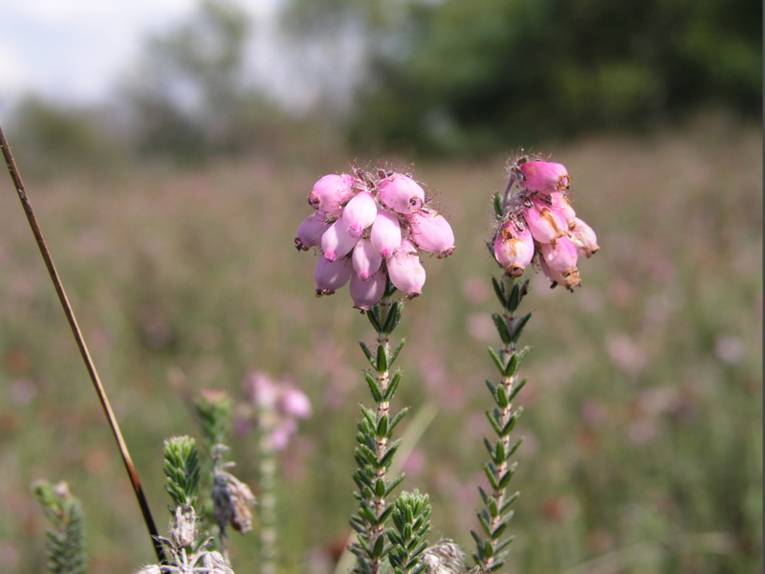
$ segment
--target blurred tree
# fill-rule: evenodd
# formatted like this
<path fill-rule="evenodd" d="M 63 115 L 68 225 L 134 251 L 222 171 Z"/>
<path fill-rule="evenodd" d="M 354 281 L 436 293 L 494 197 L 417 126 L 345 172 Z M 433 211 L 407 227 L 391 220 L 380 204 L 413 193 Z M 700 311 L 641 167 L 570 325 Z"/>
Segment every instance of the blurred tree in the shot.
<path fill-rule="evenodd" d="M 349 131 L 353 141 L 364 146 L 412 147 L 439 152 L 478 150 L 590 129 L 641 125 L 707 104 L 722 105 L 746 114 L 758 114 L 761 104 L 761 5 L 751 0 L 647 0 L 640 2 L 616 2 L 605 0 L 401 0 L 391 3 L 353 3 L 346 0 L 293 0 L 288 12 L 292 23 L 306 34 L 331 33 L 350 22 L 367 27 L 371 77 L 361 82 Z"/>
<path fill-rule="evenodd" d="M 249 18 L 244 8 L 230 0 L 202 0 L 193 16 L 172 29 L 148 39 L 137 73 L 127 86 L 126 93 L 132 112 L 134 130 L 140 152 L 149 155 L 169 155 L 181 160 L 196 161 L 213 154 L 223 154 L 239 151 L 252 143 L 256 126 L 267 118 L 272 122 L 277 109 L 245 80 L 246 51 L 250 28 Z"/>

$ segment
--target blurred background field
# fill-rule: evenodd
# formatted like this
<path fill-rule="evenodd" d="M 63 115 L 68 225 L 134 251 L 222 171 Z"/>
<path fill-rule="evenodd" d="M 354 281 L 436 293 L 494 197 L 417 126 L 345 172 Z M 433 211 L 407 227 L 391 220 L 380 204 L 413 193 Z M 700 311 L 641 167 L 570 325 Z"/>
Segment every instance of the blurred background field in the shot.
<path fill-rule="evenodd" d="M 428 489 L 434 501 L 434 532 L 469 546 L 481 470 L 488 343 L 494 342 L 489 274 L 497 272 L 484 247 L 491 224 L 490 195 L 504 186 L 504 162 L 520 146 L 551 154 L 573 173 L 573 204 L 599 233 L 601 252 L 582 266 L 584 286 L 573 296 L 534 278 L 527 306 L 536 313 L 529 327 L 520 466 L 514 483 L 520 492 L 509 571 L 546 574 L 751 573 L 762 569 L 762 273 L 761 6 L 753 2 L 655 0 L 641 3 L 500 1 L 368 2 L 294 0 L 254 8 L 232 2 L 190 2 L 184 13 L 146 31 L 135 59 L 109 90 L 95 98 L 0 86 L 0 119 L 7 126 L 55 257 L 115 406 L 160 525 L 165 522 L 160 449 L 165 436 L 196 431 L 184 393 L 217 386 L 244 401 L 244 379 L 256 369 L 294 380 L 312 399 L 315 412 L 283 455 L 279 506 L 283 572 L 329 573 L 349 533 L 353 434 L 358 402 L 367 399 L 357 341 L 371 331 L 344 294 L 316 301 L 312 291 L 312 258 L 295 252 L 292 233 L 308 209 L 305 198 L 318 175 L 377 158 L 418 175 L 455 227 L 459 247 L 453 257 L 430 266 L 424 296 L 408 305 L 402 329 L 409 342 L 402 356 L 404 401 L 415 407 L 433 403 L 438 415 L 405 463 L 408 488 Z M 153 557 L 127 479 L 11 187 L 0 178 L 0 562 L 4 573 L 42 572 L 43 519 L 30 494 L 29 483 L 40 477 L 67 480 L 84 503 L 93 573 L 130 572 Z M 242 424 L 233 443 L 241 474 L 255 487 L 254 435 Z M 233 558 L 240 572 L 254 571 L 257 553 L 253 536 L 234 539 Z M 118 15 L 106 12 L 106 23 L 118 27 Z M 32 21 L 17 8 L 18 23 Z M 55 3 L 29 2 L 52 11 Z"/>

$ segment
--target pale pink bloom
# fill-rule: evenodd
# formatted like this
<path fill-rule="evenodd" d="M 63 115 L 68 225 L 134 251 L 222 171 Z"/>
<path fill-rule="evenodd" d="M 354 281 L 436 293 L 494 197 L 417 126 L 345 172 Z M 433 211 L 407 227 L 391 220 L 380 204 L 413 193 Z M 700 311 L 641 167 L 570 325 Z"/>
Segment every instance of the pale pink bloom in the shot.
<path fill-rule="evenodd" d="M 570 227 L 576 218 L 576 214 L 575 211 L 571 205 L 566 194 L 561 192 L 556 192 L 551 194 L 551 201 L 552 207 L 560 212 Z"/>
<path fill-rule="evenodd" d="M 527 190 L 548 194 L 555 192 L 564 191 L 568 189 L 570 185 L 570 179 L 566 167 L 559 163 L 540 161 L 529 161 L 520 165 L 520 170 L 524 178 L 524 185 Z"/>
<path fill-rule="evenodd" d="M 599 246 L 597 242 L 597 237 L 594 231 L 589 225 L 579 218 L 575 218 L 570 230 L 570 236 L 572 240 L 581 253 L 588 257 L 599 251 Z"/>
<path fill-rule="evenodd" d="M 296 430 L 296 423 L 293 419 L 290 418 L 281 420 L 277 426 L 272 430 L 268 438 L 270 448 L 276 451 L 282 451 L 288 446 L 290 439 Z"/>
<path fill-rule="evenodd" d="M 333 261 L 338 258 L 341 258 L 350 253 L 358 241 L 358 237 L 352 236 L 348 230 L 344 220 L 339 218 L 323 233 L 321 240 L 321 249 L 324 256 L 327 260 Z"/>
<path fill-rule="evenodd" d="M 550 207 L 540 201 L 534 201 L 531 206 L 524 211 L 524 219 L 534 239 L 541 243 L 549 243 L 567 233 L 568 225 L 562 213 L 556 209 Z"/>
<path fill-rule="evenodd" d="M 411 229 L 411 237 L 415 244 L 422 250 L 442 257 L 450 255 L 454 251 L 455 245 L 455 239 L 453 231 L 449 223 L 443 216 L 436 213 L 435 211 L 423 209 L 409 216 L 409 221 Z"/>
<path fill-rule="evenodd" d="M 553 283 L 553 288 L 557 283 L 570 290 L 574 287 L 578 287 L 581 283 L 580 274 L 579 276 L 578 268 L 566 275 L 565 275 L 560 272 L 549 267 L 545 261 L 543 256 L 540 260 L 540 265 L 543 272 Z"/>
<path fill-rule="evenodd" d="M 383 210 L 379 210 L 371 229 L 370 238 L 372 244 L 381 255 L 385 258 L 390 257 L 393 253 L 401 244 L 402 237 L 400 224 L 397 217 L 389 211 Z"/>
<path fill-rule="evenodd" d="M 345 223 L 349 233 L 355 237 L 360 237 L 365 229 L 374 223 L 377 213 L 377 208 L 376 201 L 370 193 L 365 191 L 359 193 L 351 199 L 343 209 L 342 218 Z"/>
<path fill-rule="evenodd" d="M 407 240 L 403 240 L 400 248 L 387 261 L 387 268 L 390 279 L 394 286 L 409 297 L 413 297 L 418 296 L 421 292 L 426 279 L 426 272 L 419 259 L 415 246 Z"/>
<path fill-rule="evenodd" d="M 352 271 L 351 261 L 346 258 L 334 261 L 330 261 L 319 255 L 314 275 L 316 290 L 317 294 L 330 295 L 347 283 L 350 278 Z"/>
<path fill-rule="evenodd" d="M 423 206 L 425 199 L 425 193 L 421 186 L 411 178 L 405 175 L 397 173 L 393 173 L 392 175 L 380 181 L 377 185 L 381 202 L 388 208 L 403 214 L 411 213 L 418 210 Z"/>
<path fill-rule="evenodd" d="M 576 245 L 567 237 L 560 237 L 551 244 L 541 244 L 541 254 L 545 262 L 552 270 L 560 273 L 565 276 L 573 272 L 577 269 L 577 261 L 578 257 Z"/>
<path fill-rule="evenodd" d="M 249 376 L 247 383 L 248 394 L 251 401 L 258 406 L 268 409 L 273 409 L 276 405 L 280 392 L 279 387 L 273 379 L 264 373 L 254 373 Z"/>
<path fill-rule="evenodd" d="M 280 399 L 280 409 L 288 416 L 302 419 L 310 417 L 311 412 L 311 405 L 307 396 L 299 389 L 290 386 L 282 389 L 282 393 Z"/>
<path fill-rule="evenodd" d="M 350 292 L 355 308 L 362 310 L 368 310 L 380 301 L 384 295 L 386 284 L 386 279 L 385 274 L 381 271 L 379 271 L 365 281 L 355 274 L 351 277 L 350 284 Z"/>
<path fill-rule="evenodd" d="M 362 280 L 366 280 L 376 273 L 380 269 L 382 262 L 382 256 L 369 240 L 365 239 L 360 239 L 353 250 L 352 259 L 353 268 L 357 276 Z"/>
<path fill-rule="evenodd" d="M 334 174 L 329 174 L 324 176 L 317 181 L 308 197 L 309 204 L 315 209 L 325 214 L 332 215 L 339 215 L 343 204 L 349 200 L 354 195 L 353 186 L 354 180 L 352 176 L 345 174 L 340 175 Z"/>
<path fill-rule="evenodd" d="M 328 229 L 329 225 L 322 214 L 318 213 L 315 213 L 305 218 L 298 228 L 296 234 L 294 241 L 298 250 L 307 250 L 312 247 L 320 245 L 322 235 Z"/>
<path fill-rule="evenodd" d="M 493 244 L 494 255 L 497 261 L 507 274 L 513 277 L 520 277 L 531 261 L 534 254 L 534 242 L 531 234 L 527 228 L 519 230 L 513 221 L 507 221 L 500 227 Z"/>

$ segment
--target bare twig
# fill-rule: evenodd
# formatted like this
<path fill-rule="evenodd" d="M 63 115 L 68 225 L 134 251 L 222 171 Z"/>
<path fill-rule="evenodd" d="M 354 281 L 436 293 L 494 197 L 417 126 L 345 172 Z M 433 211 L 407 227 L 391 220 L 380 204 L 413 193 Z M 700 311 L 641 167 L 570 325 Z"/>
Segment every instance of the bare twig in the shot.
<path fill-rule="evenodd" d="M 137 500 L 159 562 L 164 562 L 164 551 L 158 539 L 158 532 L 144 493 L 134 464 L 107 395 L 85 341 L 73 310 L 53 261 L 41 229 L 31 205 L 22 177 L 14 158 L 4 132 L 0 126 L 0 148 L 10 175 L 29 224 L 74 337 L 107 421 L 116 441 L 122 459 Z"/>

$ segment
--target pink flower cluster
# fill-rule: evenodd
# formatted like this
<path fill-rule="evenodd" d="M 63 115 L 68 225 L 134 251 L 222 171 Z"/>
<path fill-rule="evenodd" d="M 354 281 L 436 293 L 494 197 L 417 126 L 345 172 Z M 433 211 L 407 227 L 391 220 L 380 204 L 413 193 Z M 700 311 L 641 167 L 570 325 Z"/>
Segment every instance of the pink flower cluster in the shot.
<path fill-rule="evenodd" d="M 534 160 L 522 156 L 510 168 L 510 180 L 502 205 L 503 214 L 493 240 L 494 257 L 508 275 L 519 277 L 535 258 L 544 273 L 552 282 L 553 287 L 559 284 L 570 290 L 581 283 L 578 267 L 578 258 L 582 255 L 589 257 L 599 250 L 596 235 L 592 228 L 577 216 L 569 201 L 570 177 L 565 166 L 558 163 Z M 519 188 L 512 194 L 515 184 Z"/>
<path fill-rule="evenodd" d="M 409 176 L 385 170 L 371 172 L 354 167 L 351 174 L 328 174 L 317 180 L 307 200 L 314 210 L 299 226 L 295 239 L 297 250 L 320 249 L 314 276 L 317 295 L 330 295 L 350 281 L 350 292 L 355 308 L 368 310 L 383 298 L 388 281 L 409 298 L 420 295 L 426 279 L 426 273 L 418 254 L 422 251 L 442 258 L 454 252 L 455 240 L 451 226 L 444 217 L 431 208 L 423 188 Z"/>
<path fill-rule="evenodd" d="M 247 389 L 250 400 L 259 410 L 261 419 L 265 418 L 263 411 L 269 420 L 268 429 L 264 429 L 269 433 L 268 440 L 272 449 L 278 451 L 284 450 L 297 430 L 297 420 L 309 418 L 311 411 L 311 405 L 307 396 L 300 390 L 289 383 L 275 380 L 263 373 L 254 373 L 247 379 Z"/>

